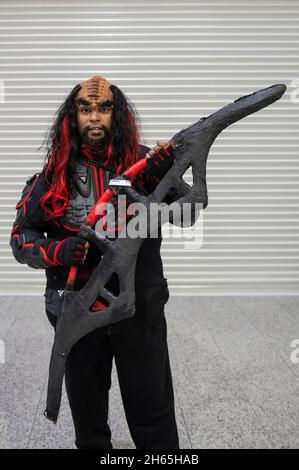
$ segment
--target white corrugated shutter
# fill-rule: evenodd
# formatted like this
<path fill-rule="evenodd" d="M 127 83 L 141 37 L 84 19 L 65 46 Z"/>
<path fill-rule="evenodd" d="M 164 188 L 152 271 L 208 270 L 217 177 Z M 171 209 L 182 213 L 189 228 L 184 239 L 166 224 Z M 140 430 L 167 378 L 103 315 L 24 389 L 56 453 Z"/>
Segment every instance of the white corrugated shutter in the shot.
<path fill-rule="evenodd" d="M 144 143 L 153 146 L 156 139 L 169 139 L 175 132 L 241 96 L 275 83 L 285 83 L 289 89 L 280 101 L 228 128 L 216 141 L 210 154 L 207 175 L 209 194 L 209 205 L 204 214 L 203 246 L 197 250 L 185 250 L 182 241 L 167 238 L 163 245 L 165 273 L 173 294 L 248 293 L 296 294 L 298 289 L 298 244 L 299 224 L 298 220 L 299 168 L 298 155 L 299 103 L 291 103 L 292 81 L 299 78 L 299 1 L 264 0 L 260 1 L 227 0 L 217 1 L 145 0 L 105 2 L 93 1 L 31 1 L 1 0 L 0 5 L 0 91 L 5 90 L 0 99 L 0 176 L 1 218 L 0 273 L 1 293 L 41 293 L 44 286 L 44 272 L 18 264 L 12 257 L 8 242 L 17 200 L 26 178 L 41 168 L 43 155 L 38 148 L 57 108 L 75 84 L 95 74 L 101 74 L 120 87 L 136 105 L 142 119 Z"/>

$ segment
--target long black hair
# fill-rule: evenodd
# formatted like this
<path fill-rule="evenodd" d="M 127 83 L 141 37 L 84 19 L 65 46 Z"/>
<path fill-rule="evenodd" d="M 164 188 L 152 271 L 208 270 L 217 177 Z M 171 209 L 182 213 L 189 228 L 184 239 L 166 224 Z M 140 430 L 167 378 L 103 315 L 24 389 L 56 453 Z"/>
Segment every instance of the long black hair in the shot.
<path fill-rule="evenodd" d="M 63 215 L 69 198 L 69 185 L 78 162 L 80 143 L 76 114 L 76 96 L 81 87 L 79 83 L 72 90 L 64 102 L 57 111 L 55 120 L 46 137 L 44 143 L 46 154 L 43 170 L 46 180 L 50 186 L 49 190 L 41 199 L 41 205 L 46 215 L 49 220 Z M 117 86 L 111 84 L 110 88 L 113 94 L 114 107 L 110 132 L 110 139 L 107 146 L 108 166 L 113 169 L 114 174 L 118 175 L 138 160 L 138 154 L 140 135 L 140 120 L 137 112 L 133 104 Z"/>

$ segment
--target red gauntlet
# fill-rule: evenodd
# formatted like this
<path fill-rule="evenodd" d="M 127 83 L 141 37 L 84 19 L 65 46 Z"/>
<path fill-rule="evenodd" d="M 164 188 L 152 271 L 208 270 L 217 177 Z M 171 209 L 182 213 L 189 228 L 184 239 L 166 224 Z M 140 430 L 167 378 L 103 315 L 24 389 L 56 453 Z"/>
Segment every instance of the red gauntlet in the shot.
<path fill-rule="evenodd" d="M 159 151 L 155 151 L 155 154 L 148 159 L 147 166 L 145 171 L 150 174 L 156 177 L 161 178 L 164 176 L 174 163 L 174 153 L 175 155 L 174 149 L 171 143 L 168 147 L 160 147 Z"/>
<path fill-rule="evenodd" d="M 85 244 L 86 244 L 86 240 L 80 237 L 69 237 L 61 241 L 55 241 L 50 239 L 45 241 L 40 247 L 42 253 L 46 262 L 53 266 L 61 265 L 70 267 L 71 266 L 82 266 L 84 262 L 84 257 L 86 253 Z"/>

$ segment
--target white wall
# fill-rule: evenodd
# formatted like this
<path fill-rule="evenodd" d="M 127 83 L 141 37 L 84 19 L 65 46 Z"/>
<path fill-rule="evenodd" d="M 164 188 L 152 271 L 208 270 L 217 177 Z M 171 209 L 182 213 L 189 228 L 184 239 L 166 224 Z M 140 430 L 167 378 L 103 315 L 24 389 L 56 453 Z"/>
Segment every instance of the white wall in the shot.
<path fill-rule="evenodd" d="M 285 83 L 289 89 L 280 101 L 228 128 L 216 141 L 210 153 L 207 176 L 209 193 L 209 205 L 204 214 L 204 243 L 201 249 L 187 251 L 179 240 L 165 240 L 163 247 L 165 271 L 173 294 L 245 293 L 254 294 L 294 294 L 298 292 L 299 234 L 298 209 L 299 178 L 298 145 L 299 103 L 291 103 L 292 81 L 297 78 L 299 87 L 299 1 L 234 1 L 222 0 L 184 2 L 180 0 L 103 2 L 97 1 L 31 1 L 1 0 L 0 5 L 0 80 L 6 91 L 0 103 L 0 201 L 1 206 L 0 243 L 0 293 L 41 293 L 44 285 L 44 272 L 18 264 L 12 257 L 8 243 L 17 200 L 26 178 L 41 168 L 43 153 L 37 150 L 52 120 L 54 112 L 74 85 L 94 74 L 101 74 L 120 87 L 134 102 L 142 118 L 144 143 L 153 146 L 156 139 L 169 139 L 175 132 L 241 96 L 275 83 Z"/>

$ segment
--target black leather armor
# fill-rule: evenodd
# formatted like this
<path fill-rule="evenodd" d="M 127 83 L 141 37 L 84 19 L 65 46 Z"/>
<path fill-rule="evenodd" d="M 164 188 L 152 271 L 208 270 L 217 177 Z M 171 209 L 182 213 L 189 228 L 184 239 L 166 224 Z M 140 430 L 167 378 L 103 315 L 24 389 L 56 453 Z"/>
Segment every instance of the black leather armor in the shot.
<path fill-rule="evenodd" d="M 17 215 L 14 223 L 10 242 L 13 253 L 16 260 L 33 268 L 45 268 L 47 280 L 45 294 L 46 309 L 54 315 L 60 315 L 63 299 L 63 293 L 69 273 L 69 268 L 64 266 L 51 266 L 44 257 L 42 247 L 47 239 L 60 240 L 76 235 L 85 218 L 97 200 L 107 187 L 110 180 L 113 176 L 112 171 L 98 162 L 88 161 L 83 155 L 77 167 L 70 193 L 70 198 L 65 215 L 58 220 L 52 221 L 46 221 L 40 204 L 40 198 L 48 189 L 43 173 L 36 174 L 27 180 L 21 199 L 17 205 Z M 129 329 L 141 328 L 162 320 L 164 313 L 164 305 L 169 297 L 167 281 L 164 276 L 160 250 L 162 240 L 160 231 L 158 238 L 146 238 L 141 246 L 137 260 L 135 276 L 136 310 L 135 316 L 129 319 L 101 329 L 103 333 L 114 334 L 123 332 Z M 91 244 L 86 261 L 83 267 L 79 268 L 76 288 L 80 288 L 88 279 L 92 270 L 98 263 L 101 256 L 97 249 Z M 154 188 L 154 180 L 145 180 L 146 192 L 151 192 Z M 140 145 L 139 152 L 139 158 L 143 158 L 150 148 Z"/>

